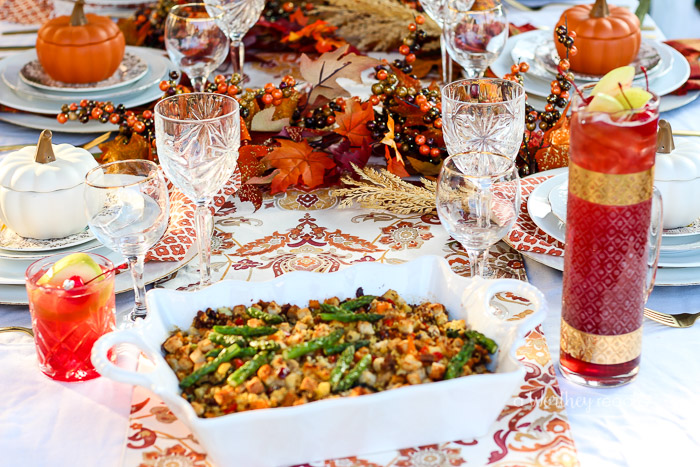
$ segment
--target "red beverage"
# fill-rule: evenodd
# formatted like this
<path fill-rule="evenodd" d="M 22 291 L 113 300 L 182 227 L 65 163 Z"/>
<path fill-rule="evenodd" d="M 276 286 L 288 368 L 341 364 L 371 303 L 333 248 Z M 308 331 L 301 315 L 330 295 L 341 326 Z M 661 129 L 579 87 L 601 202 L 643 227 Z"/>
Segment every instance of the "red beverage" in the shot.
<path fill-rule="evenodd" d="M 99 255 L 89 254 L 98 269 L 87 277 L 80 273 L 70 278 L 70 283 L 57 276 L 57 281 L 42 282 L 42 278 L 64 255 L 51 256 L 31 264 L 25 276 L 38 360 L 42 372 L 53 379 L 61 381 L 81 381 L 99 377 L 90 360 L 92 346 L 99 337 L 115 329 L 115 301 L 113 264 L 107 259 Z M 98 275 L 97 271 L 105 273 L 93 281 L 87 282 Z M 65 276 L 71 272 L 67 271 L 61 276 Z"/>
<path fill-rule="evenodd" d="M 593 386 L 616 386 L 630 381 L 637 374 L 641 352 L 643 310 L 647 292 L 648 250 L 658 118 L 658 99 L 655 95 L 643 109 L 613 114 L 588 111 L 580 98 L 574 100 L 574 113 L 571 120 L 570 163 L 563 288 L 560 366 L 565 377 L 577 383 Z"/>

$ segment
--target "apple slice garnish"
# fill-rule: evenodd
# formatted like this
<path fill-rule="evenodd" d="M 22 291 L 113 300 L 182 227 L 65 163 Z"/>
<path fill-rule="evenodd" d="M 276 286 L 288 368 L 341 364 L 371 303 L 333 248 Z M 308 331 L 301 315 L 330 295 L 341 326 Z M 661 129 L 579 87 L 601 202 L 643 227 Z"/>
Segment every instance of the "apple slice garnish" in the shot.
<path fill-rule="evenodd" d="M 62 287 L 65 281 L 77 276 L 85 283 L 104 274 L 101 268 L 87 253 L 73 253 L 60 259 L 37 281 L 37 285 L 48 285 L 58 287 Z M 102 278 L 97 280 L 104 280 Z"/>
<path fill-rule="evenodd" d="M 642 88 L 634 87 L 625 90 L 617 95 L 616 98 L 626 110 L 639 109 L 644 107 L 648 101 L 652 98 L 652 94 Z"/>
<path fill-rule="evenodd" d="M 602 77 L 598 83 L 594 87 L 590 95 L 595 96 L 600 93 L 607 94 L 608 96 L 615 97 L 620 93 L 620 85 L 623 90 L 630 88 L 635 75 L 635 69 L 631 66 L 624 66 L 612 70 Z"/>
<path fill-rule="evenodd" d="M 614 113 L 619 112 L 625 110 L 625 107 L 615 98 L 603 93 L 596 94 L 588 105 L 587 110 L 591 112 L 599 112 Z"/>

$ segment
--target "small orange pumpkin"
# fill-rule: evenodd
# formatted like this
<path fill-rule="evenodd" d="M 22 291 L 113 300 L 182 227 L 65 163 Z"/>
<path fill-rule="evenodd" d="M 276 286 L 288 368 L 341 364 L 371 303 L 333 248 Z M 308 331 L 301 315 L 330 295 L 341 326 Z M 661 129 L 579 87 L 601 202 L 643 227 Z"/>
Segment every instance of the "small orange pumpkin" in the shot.
<path fill-rule="evenodd" d="M 125 47 L 125 39 L 120 29 L 109 17 L 92 14 L 85 15 L 83 10 L 84 0 L 78 0 L 73 9 L 71 16 L 60 16 L 45 23 L 39 30 L 36 45 L 37 56 L 43 68 L 53 79 L 68 83 L 87 83 L 96 82 L 109 78 L 117 69 L 123 58 Z"/>
<path fill-rule="evenodd" d="M 575 45 L 578 50 L 578 54 L 569 57 L 571 70 L 589 74 L 602 75 L 615 68 L 627 65 L 634 60 L 638 53 L 641 41 L 641 35 L 640 22 L 633 12 L 626 8 L 614 6 L 608 7 L 606 0 L 596 0 L 594 5 L 578 5 L 565 10 L 556 26 L 566 24 L 568 31 L 576 31 Z M 555 32 L 555 44 L 560 57 L 565 58 L 567 49 L 557 41 Z"/>

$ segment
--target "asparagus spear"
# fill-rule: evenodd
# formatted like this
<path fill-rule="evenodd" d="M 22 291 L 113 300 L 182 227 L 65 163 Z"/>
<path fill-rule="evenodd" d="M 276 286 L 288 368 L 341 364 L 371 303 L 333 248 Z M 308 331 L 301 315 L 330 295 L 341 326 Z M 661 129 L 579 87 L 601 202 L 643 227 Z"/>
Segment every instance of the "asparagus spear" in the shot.
<path fill-rule="evenodd" d="M 182 389 L 191 386 L 204 376 L 215 371 L 219 365 L 236 357 L 245 356 L 250 356 L 254 354 L 256 350 L 249 348 L 242 348 L 235 344 L 225 348 L 215 359 L 210 362 L 205 364 L 201 367 L 183 379 L 179 384 Z"/>
<path fill-rule="evenodd" d="M 227 347 L 236 343 L 239 347 L 243 347 L 247 346 L 245 339 L 235 336 L 230 335 L 226 335 L 215 332 L 210 332 L 208 335 L 209 340 L 214 343 L 222 345 Z"/>
<path fill-rule="evenodd" d="M 382 314 L 368 313 L 361 313 L 353 314 L 346 312 L 341 313 L 320 313 L 321 319 L 325 321 L 333 321 L 333 320 L 346 323 L 353 322 L 362 321 L 375 322 L 380 320 L 386 316 Z"/>
<path fill-rule="evenodd" d="M 258 353 L 250 360 L 245 363 L 231 374 L 227 379 L 227 383 L 232 386 L 238 386 L 244 382 L 254 374 L 256 373 L 259 368 L 271 360 L 271 355 L 269 351 L 263 351 Z"/>
<path fill-rule="evenodd" d="M 467 341 L 456 355 L 452 357 L 449 363 L 448 363 L 444 378 L 446 380 L 461 376 L 463 371 L 463 367 L 471 357 L 474 350 L 474 343 L 470 340 Z"/>
<path fill-rule="evenodd" d="M 348 346 L 354 345 L 356 349 L 370 345 L 370 340 L 359 340 L 354 342 L 347 342 L 328 346 L 324 348 L 323 352 L 327 356 L 340 353 L 344 351 Z"/>
<path fill-rule="evenodd" d="M 483 347 L 491 354 L 495 353 L 498 348 L 498 344 L 492 339 L 487 337 L 483 334 L 475 330 L 470 330 L 465 332 L 465 336 L 469 339 L 473 340 Z"/>
<path fill-rule="evenodd" d="M 249 346 L 259 351 L 264 350 L 276 350 L 280 348 L 279 343 L 273 341 L 267 340 L 256 340 L 249 342 Z"/>
<path fill-rule="evenodd" d="M 340 308 L 349 311 L 353 311 L 362 307 L 368 306 L 376 297 L 372 295 L 363 295 L 359 297 L 352 300 L 349 300 L 341 304 L 340 303 Z"/>
<path fill-rule="evenodd" d="M 249 307 L 246 311 L 248 315 L 254 318 L 260 319 L 269 324 L 281 324 L 284 320 L 282 316 L 270 314 L 259 309 L 254 307 Z"/>
<path fill-rule="evenodd" d="M 330 382 L 332 390 L 335 390 L 342 378 L 344 373 L 349 369 L 354 357 L 355 347 L 351 344 L 344 349 L 331 373 L 329 382 Z"/>
<path fill-rule="evenodd" d="M 362 358 L 347 374 L 340 382 L 337 386 L 336 389 L 337 392 L 342 392 L 347 390 L 351 388 L 354 384 L 360 377 L 363 372 L 368 368 L 372 360 L 371 354 L 368 353 L 362 357 Z"/>
<path fill-rule="evenodd" d="M 234 335 L 246 337 L 254 337 L 274 334 L 277 330 L 276 328 L 263 326 L 259 327 L 241 326 L 222 326 L 216 325 L 212 327 L 215 332 L 226 335 Z"/>
<path fill-rule="evenodd" d="M 341 329 L 336 329 L 328 335 L 299 344 L 285 351 L 284 358 L 289 359 L 294 359 L 323 348 L 325 348 L 336 343 L 345 332 Z"/>

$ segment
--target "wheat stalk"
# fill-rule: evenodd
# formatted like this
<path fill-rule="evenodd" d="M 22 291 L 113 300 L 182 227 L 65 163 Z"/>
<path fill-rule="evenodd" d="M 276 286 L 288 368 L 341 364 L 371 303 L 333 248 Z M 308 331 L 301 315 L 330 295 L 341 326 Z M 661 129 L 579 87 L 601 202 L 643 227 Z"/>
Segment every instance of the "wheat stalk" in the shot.
<path fill-rule="evenodd" d="M 414 20 L 417 11 L 397 0 L 328 0 L 322 4 L 317 4 L 315 9 L 323 19 L 338 28 L 338 35 L 362 50 L 386 51 L 397 48 L 406 34 L 406 25 Z M 425 14 L 426 20 L 422 27 L 429 37 L 438 38 L 441 32 L 439 26 Z M 439 42 L 434 41 L 424 43 L 422 50 L 431 50 L 439 47 Z"/>
<path fill-rule="evenodd" d="M 424 178 L 420 179 L 423 186 L 418 186 L 408 183 L 385 169 L 376 170 L 367 166 L 361 169 L 353 164 L 353 170 L 361 178 L 357 180 L 346 174 L 342 178 L 343 183 L 353 187 L 333 190 L 333 196 L 344 197 L 339 206 L 343 208 L 349 208 L 356 204 L 368 209 L 384 209 L 398 214 L 427 213 L 435 209 L 436 183 Z"/>

